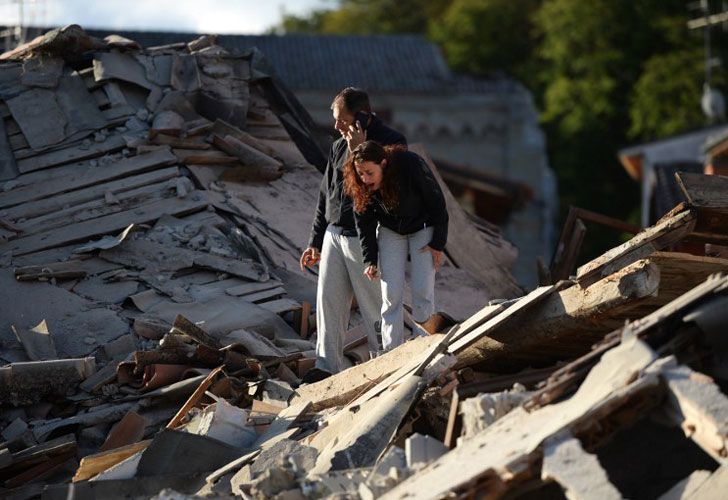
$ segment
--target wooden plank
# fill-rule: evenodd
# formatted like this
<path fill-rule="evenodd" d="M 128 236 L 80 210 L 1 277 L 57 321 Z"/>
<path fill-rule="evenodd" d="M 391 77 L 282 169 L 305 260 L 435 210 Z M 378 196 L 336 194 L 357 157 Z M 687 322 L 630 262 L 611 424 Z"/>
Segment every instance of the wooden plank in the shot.
<path fill-rule="evenodd" d="M 551 437 L 544 442 L 543 459 L 541 478 L 545 481 L 555 481 L 560 484 L 568 500 L 576 500 L 597 498 L 601 500 L 622 500 L 622 496 L 615 486 L 610 482 L 606 472 L 601 466 L 597 457 L 584 451 L 579 440 L 575 438 L 568 432 L 564 432 Z"/>
<path fill-rule="evenodd" d="M 93 477 L 148 447 L 152 440 L 150 439 L 111 450 L 87 456 L 82 458 L 78 469 L 72 480 L 74 482 L 83 481 Z"/>
<path fill-rule="evenodd" d="M 281 287 L 277 287 L 267 290 L 261 291 L 243 296 L 244 299 L 254 303 L 267 301 L 275 297 L 279 297 L 286 294 L 285 288 Z"/>
<path fill-rule="evenodd" d="M 455 354 L 463 350 L 471 345 L 490 330 L 501 326 L 515 315 L 519 314 L 543 300 L 550 295 L 558 290 L 555 285 L 547 285 L 549 286 L 540 287 L 530 293 L 511 306 L 465 335 L 460 335 L 453 340 L 448 348 L 448 352 Z"/>
<path fill-rule="evenodd" d="M 4 210 L 4 217 L 13 220 L 21 217 L 26 219 L 61 210 L 65 207 L 74 206 L 99 198 L 103 199 L 106 193 L 116 194 L 128 191 L 138 187 L 149 185 L 177 177 L 180 173 L 178 167 L 168 167 L 99 184 L 89 186 L 85 185 L 78 189 L 68 192 L 45 197 L 30 203 L 24 203 Z"/>
<path fill-rule="evenodd" d="M 36 155 L 18 161 L 18 168 L 21 173 L 25 173 L 50 167 L 92 158 L 119 151 L 126 147 L 126 140 L 120 135 L 114 135 L 108 137 L 103 143 L 94 143 L 87 147 L 79 145 Z"/>
<path fill-rule="evenodd" d="M 610 250 L 577 269 L 577 278 L 581 286 L 585 287 L 594 282 L 656 251 L 662 250 L 679 240 L 691 232 L 695 224 L 696 216 L 695 212 L 687 210 L 671 217 L 645 230 L 623 244 Z"/>
<path fill-rule="evenodd" d="M 292 401 L 307 400 L 313 402 L 313 411 L 320 411 L 324 409 L 347 404 L 353 399 L 389 376 L 412 361 L 419 354 L 429 349 L 442 340 L 443 335 L 435 335 L 426 337 L 418 337 L 383 355 L 315 383 L 305 385 L 297 389 L 297 394 Z"/>
<path fill-rule="evenodd" d="M 457 389 L 452 393 L 444 442 L 443 442 L 446 447 L 452 449 L 455 445 L 460 433 L 458 430 L 459 408 L 460 398 Z"/>
<path fill-rule="evenodd" d="M 66 244 L 83 241 L 95 236 L 99 236 L 116 232 L 122 230 L 132 224 L 140 224 L 153 222 L 163 215 L 176 215 L 189 213 L 205 208 L 208 203 L 203 191 L 194 191 L 183 199 L 175 198 L 165 199 L 122 212 L 86 221 L 80 223 L 6 242 L 0 245 L 0 253 L 10 251 L 15 255 L 21 255 Z"/>
<path fill-rule="evenodd" d="M 685 366 L 677 366 L 663 370 L 663 377 L 669 389 L 669 412 L 676 424 L 680 425 L 686 434 L 717 461 L 724 465 L 728 465 L 728 400 L 711 378 L 706 375 L 696 372 Z"/>
<path fill-rule="evenodd" d="M 0 181 L 16 178 L 19 172 L 16 163 L 15 158 L 11 150 L 11 146 L 9 140 L 9 133 L 6 126 L 6 120 L 0 118 Z"/>
<path fill-rule="evenodd" d="M 728 200 L 725 193 L 728 192 L 728 178 L 716 175 L 706 175 L 694 173 L 680 172 L 676 172 L 675 176 L 678 184 L 689 204 L 693 207 L 701 209 L 721 210 L 724 213 L 728 214 Z"/>
<path fill-rule="evenodd" d="M 255 282 L 247 283 L 227 288 L 225 291 L 228 295 L 241 297 L 250 294 L 275 288 L 281 286 L 282 282 L 275 280 L 270 280 L 263 283 Z"/>
<path fill-rule="evenodd" d="M 544 364 L 548 358 L 553 361 L 578 356 L 589 351 L 593 343 L 601 339 L 603 335 L 622 325 L 625 319 L 634 319 L 634 315 L 642 316 L 642 311 L 636 312 L 635 308 L 644 300 L 654 300 L 658 295 L 661 276 L 659 267 L 648 260 L 641 260 L 585 289 L 575 285 L 547 296 L 541 301 L 530 306 L 524 314 L 510 313 L 508 321 L 504 326 L 497 326 L 500 315 L 493 318 L 477 329 L 452 344 L 452 349 L 460 349 L 464 343 L 476 337 L 473 344 L 457 352 L 459 367 L 482 363 L 488 365 L 488 371 L 496 372 L 507 367 L 509 371 L 527 367 L 535 361 Z M 510 312 L 514 305 L 500 314 Z"/>
<path fill-rule="evenodd" d="M 273 158 L 277 158 L 277 151 L 272 147 L 256 138 L 250 134 L 220 119 L 214 121 L 213 130 L 216 134 L 222 137 L 229 135 L 268 156 Z"/>
<path fill-rule="evenodd" d="M 310 401 L 301 401 L 290 406 L 284 409 L 279 412 L 276 419 L 272 422 L 270 426 L 255 442 L 251 448 L 255 449 L 264 446 L 269 441 L 275 438 L 295 425 L 302 416 L 311 408 L 312 404 Z"/>
<path fill-rule="evenodd" d="M 143 155 L 139 155 L 124 159 L 112 164 L 57 178 L 45 183 L 35 183 L 8 191 L 0 194 L 0 207 L 9 207 L 30 201 L 43 199 L 61 193 L 68 192 L 138 173 L 157 167 L 170 165 L 176 163 L 176 158 L 168 151 L 159 151 Z"/>
<path fill-rule="evenodd" d="M 219 150 L 199 150 L 173 149 L 173 152 L 180 163 L 187 163 L 203 165 L 233 165 L 240 163 L 239 157 L 230 156 Z"/>
<path fill-rule="evenodd" d="M 274 301 L 264 302 L 257 304 L 260 307 L 276 314 L 282 314 L 291 311 L 297 310 L 301 308 L 301 304 L 294 300 L 289 298 L 282 298 Z"/>
<path fill-rule="evenodd" d="M 176 188 L 176 179 L 171 179 L 166 181 L 137 188 L 114 195 L 109 193 L 107 198 L 103 198 L 76 205 L 22 221 L 18 225 L 26 235 L 38 233 L 65 226 L 76 224 L 80 222 L 114 214 L 156 201 L 172 197 Z"/>
<path fill-rule="evenodd" d="M 166 426 L 167 429 L 173 429 L 178 426 L 184 417 L 199 401 L 203 396 L 207 390 L 212 384 L 219 373 L 221 373 L 223 367 L 221 366 L 211 371 L 207 377 L 203 380 L 184 404 Z"/>

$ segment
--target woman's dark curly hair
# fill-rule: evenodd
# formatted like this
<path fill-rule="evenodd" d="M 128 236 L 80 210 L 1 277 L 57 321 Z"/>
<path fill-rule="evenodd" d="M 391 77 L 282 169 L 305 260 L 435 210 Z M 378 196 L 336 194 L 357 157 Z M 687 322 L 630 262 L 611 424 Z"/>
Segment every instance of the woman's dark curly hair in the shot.
<path fill-rule="evenodd" d="M 387 163 L 383 170 L 382 184 L 379 190 L 380 196 L 385 207 L 390 210 L 396 209 L 398 205 L 398 183 L 396 154 L 405 151 L 406 147 L 399 145 L 382 146 L 374 141 L 365 141 L 352 151 L 343 168 L 345 193 L 353 199 L 355 212 L 363 213 L 371 201 L 372 194 L 363 182 L 356 171 L 356 166 L 364 162 L 371 162 L 380 163 L 387 158 Z"/>

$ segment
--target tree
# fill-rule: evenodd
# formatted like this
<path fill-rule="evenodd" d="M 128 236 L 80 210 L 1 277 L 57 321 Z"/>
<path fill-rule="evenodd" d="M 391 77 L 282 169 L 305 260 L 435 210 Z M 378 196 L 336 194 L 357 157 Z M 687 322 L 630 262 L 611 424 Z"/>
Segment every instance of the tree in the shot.
<path fill-rule="evenodd" d="M 504 71 L 528 81 L 530 76 L 527 71 L 522 71 L 530 60 L 535 46 L 531 18 L 541 0 L 453 0 L 440 16 L 429 21 L 428 30 L 431 39 L 440 45 L 450 67 L 457 71 L 478 75 L 487 75 L 497 71 Z"/>

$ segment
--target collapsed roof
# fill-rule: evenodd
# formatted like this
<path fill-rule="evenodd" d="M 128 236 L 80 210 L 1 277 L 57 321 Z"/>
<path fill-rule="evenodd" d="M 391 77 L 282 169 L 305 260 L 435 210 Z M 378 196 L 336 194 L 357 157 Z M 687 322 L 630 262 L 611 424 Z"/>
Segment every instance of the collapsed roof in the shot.
<path fill-rule="evenodd" d="M 308 117 L 276 79 L 260 70 L 261 53 L 229 54 L 205 36 L 188 43 L 145 49 L 120 36 L 97 41 L 73 26 L 47 34 L 0 57 L 0 152 L 2 231 L 0 280 L 1 402 L 0 479 L 6 495 L 99 498 L 157 495 L 165 487 L 187 494 L 385 497 L 511 496 L 553 484 L 580 497 L 634 495 L 595 455 L 606 440 L 623 433 L 626 425 L 660 410 L 685 429 L 714 464 L 685 459 L 674 477 L 663 478 L 653 493 L 660 494 L 689 474 L 694 492 L 724 491 L 728 412 L 728 400 L 706 372 L 724 384 L 726 351 L 719 330 L 725 320 L 726 272 L 726 259 L 671 251 L 676 243 L 725 245 L 728 220 L 725 179 L 682 174 L 680 184 L 688 201 L 631 240 L 577 269 L 574 279 L 546 285 L 513 300 L 520 292 L 507 270 L 515 250 L 488 224 L 474 225 L 445 189 L 452 227 L 448 247 L 449 263 L 438 276 L 437 293 L 444 310 L 463 321 L 439 334 L 413 340 L 369 362 L 365 336 L 355 325 L 346 333 L 346 353 L 358 365 L 318 383 L 297 386 L 311 364 L 315 281 L 298 269 L 297 259 L 306 240 L 320 175 L 314 165 L 322 153 L 308 131 Z"/>

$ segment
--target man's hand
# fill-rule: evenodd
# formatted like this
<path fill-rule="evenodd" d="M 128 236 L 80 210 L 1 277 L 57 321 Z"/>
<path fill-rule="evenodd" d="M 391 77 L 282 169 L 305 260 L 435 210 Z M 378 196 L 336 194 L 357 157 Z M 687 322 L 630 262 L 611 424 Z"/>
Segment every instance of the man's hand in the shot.
<path fill-rule="evenodd" d="M 419 250 L 421 253 L 427 252 L 431 252 L 433 261 L 436 273 L 440 269 L 442 261 L 443 255 L 443 251 L 435 250 L 428 245 L 423 247 Z"/>
<path fill-rule="evenodd" d="M 300 258 L 300 267 L 302 271 L 307 267 L 313 266 L 320 261 L 321 255 L 319 249 L 312 247 L 308 247 L 302 254 Z"/>
<path fill-rule="evenodd" d="M 359 121 L 355 121 L 353 125 L 350 125 L 348 130 L 345 136 L 347 143 L 349 152 L 353 151 L 354 149 L 365 141 L 367 136 L 366 131 L 361 128 Z"/>
<path fill-rule="evenodd" d="M 373 281 L 378 278 L 378 271 L 377 267 L 378 266 L 370 265 L 365 269 L 364 274 L 370 281 Z"/>

